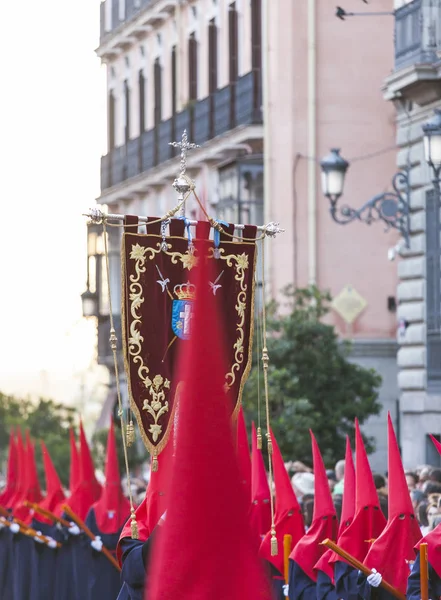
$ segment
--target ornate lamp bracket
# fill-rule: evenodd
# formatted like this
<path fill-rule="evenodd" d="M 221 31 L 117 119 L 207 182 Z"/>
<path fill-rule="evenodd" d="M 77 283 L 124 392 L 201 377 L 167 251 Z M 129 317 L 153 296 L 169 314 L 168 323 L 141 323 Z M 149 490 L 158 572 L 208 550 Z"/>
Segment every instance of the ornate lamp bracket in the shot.
<path fill-rule="evenodd" d="M 405 242 L 406 247 L 409 248 L 410 240 L 410 192 L 409 169 L 407 168 L 396 173 L 392 180 L 392 186 L 394 191 L 386 192 L 377 195 L 363 205 L 359 209 L 355 209 L 347 205 L 338 206 L 338 202 L 340 195 L 328 194 L 330 205 L 330 212 L 334 221 L 342 225 L 358 220 L 369 225 L 375 222 L 382 221 L 385 225 L 385 232 L 393 228 L 398 230 L 401 234 Z"/>

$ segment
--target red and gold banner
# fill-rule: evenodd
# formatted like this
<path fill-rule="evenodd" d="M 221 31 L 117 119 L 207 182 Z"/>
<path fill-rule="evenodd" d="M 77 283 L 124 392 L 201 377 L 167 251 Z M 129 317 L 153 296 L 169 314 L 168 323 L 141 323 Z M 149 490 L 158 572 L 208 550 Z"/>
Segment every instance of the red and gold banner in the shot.
<path fill-rule="evenodd" d="M 174 219 L 170 224 L 170 235 L 164 238 L 159 231 L 160 223 L 147 224 L 147 233 L 138 233 L 136 219 L 128 216 L 122 242 L 122 322 L 124 355 L 131 406 L 136 416 L 145 445 L 155 458 L 167 444 L 178 387 L 176 368 L 179 351 L 191 335 L 193 304 L 197 291 L 190 281 L 190 273 L 202 259 L 213 261 L 213 281 L 207 281 L 221 308 L 224 318 L 223 325 L 228 355 L 228 370 L 225 375 L 225 385 L 230 391 L 235 410 L 239 408 L 244 384 L 250 370 L 254 311 L 254 287 L 256 252 L 256 241 L 234 241 L 222 234 L 217 248 L 209 238 L 210 226 L 205 222 L 198 223 L 194 247 L 184 234 L 184 222 Z M 256 228 L 248 226 L 242 234 L 248 240 L 255 240 Z M 233 225 L 223 228 L 232 234 Z"/>

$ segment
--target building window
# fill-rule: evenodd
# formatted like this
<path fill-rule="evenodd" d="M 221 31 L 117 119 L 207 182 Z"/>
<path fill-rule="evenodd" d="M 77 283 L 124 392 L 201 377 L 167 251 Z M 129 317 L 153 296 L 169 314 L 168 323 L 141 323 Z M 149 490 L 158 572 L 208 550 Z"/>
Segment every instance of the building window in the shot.
<path fill-rule="evenodd" d="M 261 72 L 262 56 L 262 23 L 261 0 L 251 0 L 251 31 L 252 57 L 252 70 Z"/>
<path fill-rule="evenodd" d="M 172 49 L 171 60 L 171 74 L 172 82 L 171 80 L 172 106 L 172 115 L 174 116 L 177 111 L 177 50 L 175 45 Z"/>
<path fill-rule="evenodd" d="M 126 4 L 125 0 L 119 0 L 119 20 L 124 22 L 126 13 L 126 8 L 125 4 Z"/>
<path fill-rule="evenodd" d="M 208 65 L 209 73 L 208 71 L 209 93 L 210 95 L 214 93 L 217 89 L 217 70 L 218 62 L 217 49 L 218 51 L 217 29 L 215 19 L 211 19 L 209 23 L 208 35 L 209 41 L 209 48 Z"/>
<path fill-rule="evenodd" d="M 432 189 L 426 192 L 426 299 L 427 321 L 427 383 L 428 391 L 441 391 L 441 317 L 440 308 L 441 304 L 440 281 L 441 274 L 440 265 L 441 256 L 440 249 L 440 228 L 439 209 L 436 197 L 435 191 Z"/>
<path fill-rule="evenodd" d="M 198 96 L 198 46 L 195 33 L 193 32 L 190 36 L 188 46 L 189 74 L 189 101 L 196 101 Z"/>
<path fill-rule="evenodd" d="M 160 63 L 159 58 L 156 58 L 154 65 L 154 121 L 155 127 L 161 122 L 162 116 L 162 69 Z"/>
<path fill-rule="evenodd" d="M 124 87 L 125 109 L 125 126 L 124 135 L 125 143 L 129 142 L 130 136 L 130 90 L 129 85 L 127 79 L 124 82 Z"/>
<path fill-rule="evenodd" d="M 236 82 L 238 78 L 238 15 L 236 7 L 236 2 L 234 2 L 229 5 L 229 82 L 232 83 Z"/>
<path fill-rule="evenodd" d="M 114 29 L 119 26 L 120 22 L 120 1 L 118 0 L 112 0 L 112 29 Z"/>
<path fill-rule="evenodd" d="M 109 153 L 115 146 L 115 99 L 114 94 L 112 89 L 108 96 L 108 147 Z"/>
<path fill-rule="evenodd" d="M 139 88 L 139 119 L 140 135 L 145 131 L 145 126 L 146 122 L 145 118 L 146 110 L 145 104 L 146 98 L 146 93 L 145 95 L 146 87 L 144 74 L 142 69 L 139 72 L 138 84 Z"/>
<path fill-rule="evenodd" d="M 263 161 L 261 156 L 252 156 L 241 159 L 236 162 L 221 168 L 219 172 L 219 199 L 216 205 L 217 217 L 225 222 L 259 225 L 263 220 Z"/>
<path fill-rule="evenodd" d="M 253 107 L 255 112 L 256 118 L 261 118 L 262 90 L 261 72 L 262 70 L 262 0 L 251 0 L 251 42 L 252 46 L 251 51 L 251 55 L 253 79 Z"/>
<path fill-rule="evenodd" d="M 216 205 L 216 215 L 218 219 L 228 223 L 258 225 L 263 223 L 263 206 L 264 184 L 263 156 L 258 155 L 251 155 L 240 159 L 233 163 L 219 169 L 219 186 L 218 201 Z M 262 308 L 262 269 L 261 258 L 258 254 L 256 268 L 256 285 L 255 308 L 258 314 Z"/>

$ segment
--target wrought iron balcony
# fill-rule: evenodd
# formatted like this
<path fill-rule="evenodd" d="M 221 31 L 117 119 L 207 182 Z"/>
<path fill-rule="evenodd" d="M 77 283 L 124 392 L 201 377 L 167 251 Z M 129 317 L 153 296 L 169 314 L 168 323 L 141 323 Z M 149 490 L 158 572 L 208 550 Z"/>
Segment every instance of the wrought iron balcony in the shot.
<path fill-rule="evenodd" d="M 101 189 L 105 190 L 165 162 L 178 154 L 177 150 L 168 144 L 186 129 L 192 141 L 201 145 L 212 139 L 233 129 L 238 126 L 262 123 L 261 100 L 261 72 L 248 72 L 236 82 L 218 90 L 209 97 L 193 103 L 170 119 L 160 122 L 156 127 L 144 132 L 140 136 L 113 150 L 101 158 Z"/>
<path fill-rule="evenodd" d="M 395 11 L 395 71 L 416 64 L 432 64 L 439 60 L 437 53 L 441 48 L 441 3 L 429 0 L 414 0 Z"/>
<path fill-rule="evenodd" d="M 126 0 L 120 7 L 120 0 L 102 0 L 100 7 L 100 23 L 101 41 L 107 36 L 115 33 L 117 29 L 124 24 L 131 22 L 139 16 L 142 18 L 147 9 L 158 8 L 158 14 L 161 10 L 165 10 L 169 12 L 173 10 L 175 6 L 175 0 L 142 0 Z M 149 17 L 152 22 L 156 21 L 154 14 Z"/>
<path fill-rule="evenodd" d="M 121 14 L 119 4 L 119 0 L 103 0 L 100 5 L 100 34 L 101 39 L 106 35 L 117 29 L 120 25 L 126 21 L 128 21 L 143 10 L 147 6 L 153 2 L 153 0 L 125 0 L 124 9 L 124 15 Z M 109 3 L 110 5 L 110 23 L 107 23 L 107 29 L 106 26 L 106 8 Z"/>

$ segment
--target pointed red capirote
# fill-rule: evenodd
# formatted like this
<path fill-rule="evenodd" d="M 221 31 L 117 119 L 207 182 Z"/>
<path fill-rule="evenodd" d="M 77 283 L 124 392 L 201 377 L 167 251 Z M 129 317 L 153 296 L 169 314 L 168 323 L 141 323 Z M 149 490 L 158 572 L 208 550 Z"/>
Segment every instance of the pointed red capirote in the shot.
<path fill-rule="evenodd" d="M 283 554 L 284 540 L 284 535 L 290 535 L 292 539 L 292 549 L 298 543 L 305 533 L 305 529 L 302 512 L 299 503 L 295 494 L 280 450 L 273 432 L 271 430 L 271 438 L 273 447 L 272 462 L 274 478 L 275 496 L 275 527 L 279 550 L 277 556 L 271 556 L 271 532 L 268 532 L 261 545 L 259 553 L 260 557 L 268 561 L 279 571 L 281 576 L 284 572 L 284 558 Z"/>
<path fill-rule="evenodd" d="M 252 450 L 251 463 L 252 467 L 251 478 L 251 495 L 250 524 L 252 529 L 258 537 L 258 543 L 260 544 L 263 538 L 271 528 L 271 507 L 270 490 L 262 452 L 257 446 L 257 435 L 255 426 L 253 421 L 252 426 Z"/>
<path fill-rule="evenodd" d="M 38 504 L 43 498 L 40 486 L 35 458 L 35 447 L 30 437 L 29 430 L 26 431 L 27 445 L 27 453 L 28 475 L 28 489 L 26 499 L 30 502 Z"/>
<path fill-rule="evenodd" d="M 364 561 L 371 569 L 376 568 L 389 583 L 405 595 L 409 574 L 409 566 L 415 559 L 414 547 L 422 537 L 421 531 L 415 515 L 404 472 L 399 449 L 390 414 L 388 414 L 388 521 L 386 527 L 371 547 Z"/>
<path fill-rule="evenodd" d="M 71 426 L 69 433 L 70 443 L 70 467 L 69 486 L 71 495 L 80 481 L 80 468 L 78 451 L 75 436 L 75 432 Z"/>
<path fill-rule="evenodd" d="M 344 481 L 344 488 L 342 502 L 342 511 L 338 536 L 342 535 L 343 533 L 351 524 L 355 514 L 355 507 L 356 485 L 355 470 L 349 437 L 347 435 L 346 442 Z M 327 550 L 320 558 L 315 567 L 316 571 L 320 570 L 326 573 L 333 583 L 334 581 L 334 563 L 340 558 L 331 550 Z"/>
<path fill-rule="evenodd" d="M 9 445 L 8 462 L 6 484 L 4 489 L 0 496 L 0 505 L 4 508 L 10 508 L 10 501 L 14 496 L 17 490 L 18 476 L 18 465 L 17 446 L 16 444 L 14 428 L 11 428 L 10 434 Z"/>
<path fill-rule="evenodd" d="M 147 583 L 146 596 L 150 600 L 167 600 L 178 596 L 180 600 L 205 600 L 210 597 L 232 600 L 270 600 L 271 592 L 261 564 L 255 551 L 255 543 L 247 522 L 248 503 L 243 493 L 231 423 L 233 400 L 225 390 L 225 375 L 228 371 L 225 351 L 222 344 L 223 326 L 220 310 L 208 284 L 218 274 L 209 272 L 204 258 L 208 252 L 208 244 L 196 244 L 200 265 L 196 270 L 196 297 L 192 323 L 191 339 L 181 346 L 182 351 L 179 380 L 183 382 L 183 390 L 179 399 L 175 457 L 166 519 L 158 541 Z M 185 540 L 185 552 L 181 552 L 183 540 Z M 217 261 L 207 260 L 208 265 Z M 217 269 L 224 268 L 216 264 Z"/>
<path fill-rule="evenodd" d="M 73 512 L 83 520 L 86 518 L 88 512 L 92 506 L 99 498 L 101 494 L 102 488 L 96 479 L 95 474 L 95 470 L 91 454 L 83 428 L 82 422 L 80 422 L 80 451 L 79 456 L 80 470 L 80 480 L 67 501 L 68 505 Z"/>
<path fill-rule="evenodd" d="M 342 509 L 339 535 L 350 525 L 355 515 L 356 501 L 356 476 L 349 436 L 346 436 L 345 468 L 344 473 L 344 491 L 342 501 Z"/>
<path fill-rule="evenodd" d="M 338 542 L 339 546 L 360 561 L 364 560 L 373 542 L 382 532 L 386 524 L 386 520 L 380 507 L 379 499 L 357 418 L 355 422 L 356 444 L 356 497 L 355 514 L 351 524 L 339 535 Z M 334 558 L 331 560 L 339 560 Z"/>
<path fill-rule="evenodd" d="M 311 525 L 307 532 L 297 544 L 290 556 L 290 559 L 297 563 L 304 572 L 311 580 L 316 581 L 317 575 L 315 568 L 318 561 L 325 550 L 325 546 L 321 546 L 321 542 L 328 538 L 334 541 L 336 540 L 338 529 L 338 522 L 322 457 L 315 437 L 310 430 L 312 445 L 314 480 L 314 504 L 313 517 Z"/>
<path fill-rule="evenodd" d="M 44 442 L 41 440 L 41 447 L 46 479 L 46 497 L 40 502 L 40 507 L 53 513 L 59 505 L 65 500 L 65 496 L 63 488 L 57 472 L 54 465 L 49 452 Z"/>
<path fill-rule="evenodd" d="M 113 418 L 108 432 L 105 472 L 105 482 L 101 496 L 97 502 L 93 505 L 98 529 L 101 533 L 110 534 L 119 532 L 130 515 L 130 503 L 123 493 L 120 476 L 115 435 Z"/>
<path fill-rule="evenodd" d="M 15 493 L 13 495 L 9 500 L 9 508 L 15 510 L 22 501 L 23 496 L 27 489 L 27 465 L 21 429 L 17 428 L 16 437 L 17 461 L 18 476 Z"/>
<path fill-rule="evenodd" d="M 28 507 L 24 505 L 25 501 L 36 504 L 39 504 L 43 498 L 41 491 L 35 459 L 35 448 L 30 436 L 29 430 L 26 430 L 26 446 L 24 450 L 25 469 L 24 470 L 26 474 L 26 485 L 23 489 L 21 497 L 17 499 L 14 511 L 14 516 L 28 524 L 32 521 L 33 514 Z"/>

